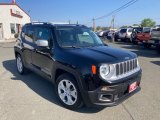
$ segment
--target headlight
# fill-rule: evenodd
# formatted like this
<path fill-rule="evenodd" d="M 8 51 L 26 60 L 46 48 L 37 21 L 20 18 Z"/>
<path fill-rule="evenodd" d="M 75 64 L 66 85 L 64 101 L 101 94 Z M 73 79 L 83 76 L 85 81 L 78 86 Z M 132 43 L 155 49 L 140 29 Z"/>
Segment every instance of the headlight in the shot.
<path fill-rule="evenodd" d="M 106 79 L 107 76 L 110 72 L 110 66 L 108 64 L 104 64 L 102 65 L 101 65 L 99 69 L 100 73 L 100 76 L 104 79 Z"/>

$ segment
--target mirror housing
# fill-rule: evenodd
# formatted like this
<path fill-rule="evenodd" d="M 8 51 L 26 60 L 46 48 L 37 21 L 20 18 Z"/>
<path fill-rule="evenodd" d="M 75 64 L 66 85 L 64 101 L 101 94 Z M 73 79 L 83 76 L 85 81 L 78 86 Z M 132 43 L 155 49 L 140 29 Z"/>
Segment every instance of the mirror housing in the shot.
<path fill-rule="evenodd" d="M 48 47 L 49 45 L 47 40 L 38 40 L 35 42 L 37 46 L 42 47 Z"/>

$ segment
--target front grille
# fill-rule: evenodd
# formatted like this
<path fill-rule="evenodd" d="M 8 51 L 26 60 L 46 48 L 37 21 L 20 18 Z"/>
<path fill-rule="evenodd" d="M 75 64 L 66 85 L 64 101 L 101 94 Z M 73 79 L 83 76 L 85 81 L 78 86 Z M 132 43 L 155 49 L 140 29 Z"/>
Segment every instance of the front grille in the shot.
<path fill-rule="evenodd" d="M 124 62 L 118 63 L 114 66 L 116 66 L 116 76 L 118 76 L 124 74 L 125 74 L 134 70 L 137 68 L 137 59 L 131 59 L 133 60 L 129 60 Z"/>

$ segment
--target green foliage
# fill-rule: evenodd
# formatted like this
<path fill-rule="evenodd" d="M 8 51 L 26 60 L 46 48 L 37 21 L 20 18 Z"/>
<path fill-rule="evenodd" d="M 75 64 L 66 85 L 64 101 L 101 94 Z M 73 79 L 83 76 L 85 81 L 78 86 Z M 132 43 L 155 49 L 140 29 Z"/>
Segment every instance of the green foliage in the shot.
<path fill-rule="evenodd" d="M 143 27 L 154 27 L 156 23 L 156 22 L 149 18 L 146 18 L 142 20 L 141 25 Z"/>
<path fill-rule="evenodd" d="M 125 28 L 129 27 L 124 25 L 119 28 Z"/>

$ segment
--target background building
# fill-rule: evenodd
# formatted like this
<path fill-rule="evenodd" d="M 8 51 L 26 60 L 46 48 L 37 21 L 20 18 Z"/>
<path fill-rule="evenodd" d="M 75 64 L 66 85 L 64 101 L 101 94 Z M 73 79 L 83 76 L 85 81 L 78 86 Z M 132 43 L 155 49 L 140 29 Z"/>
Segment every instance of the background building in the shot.
<path fill-rule="evenodd" d="M 21 27 L 26 23 L 29 23 L 30 21 L 30 17 L 21 7 L 16 4 L 14 0 L 12 0 L 12 3 L 0 3 L 0 40 L 5 40 L 14 38 L 14 34 L 17 33 L 19 33 L 21 31 Z"/>

